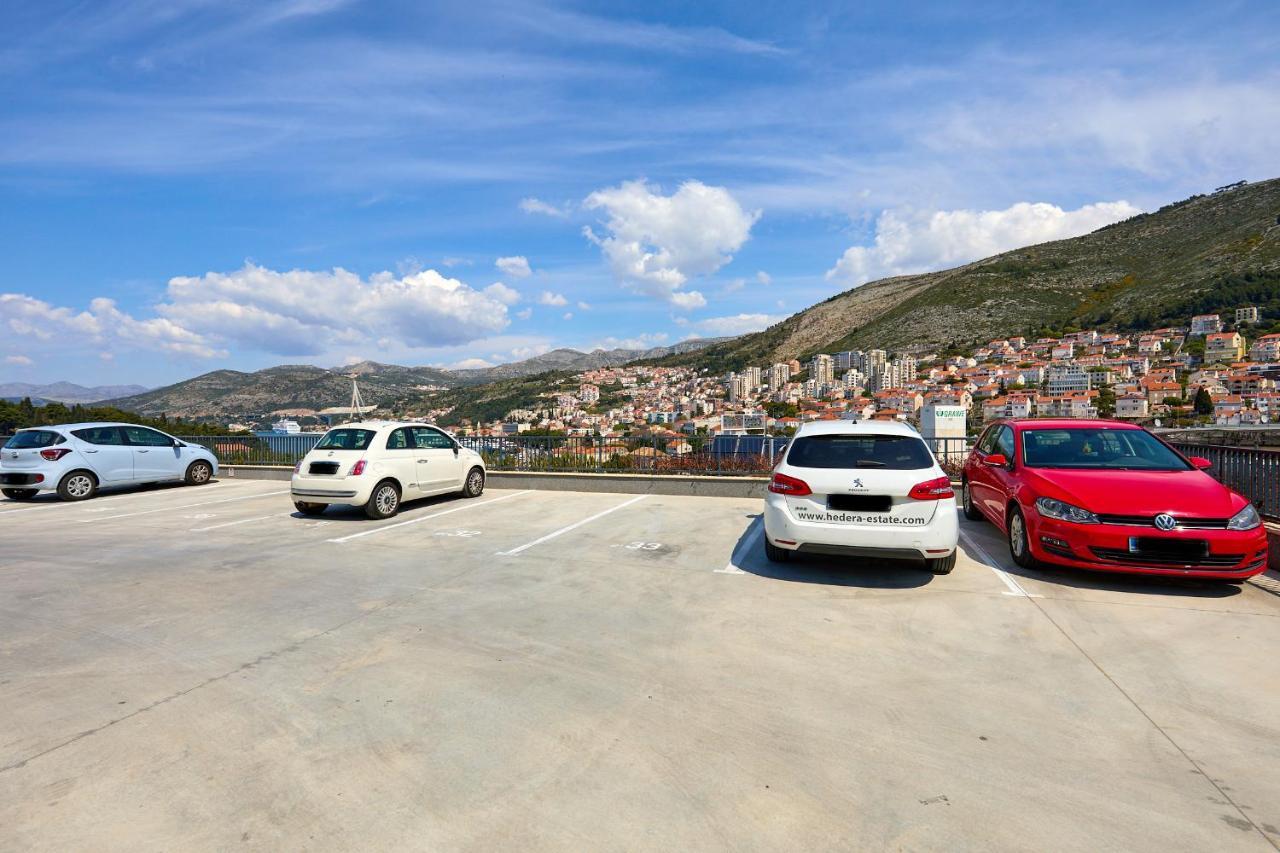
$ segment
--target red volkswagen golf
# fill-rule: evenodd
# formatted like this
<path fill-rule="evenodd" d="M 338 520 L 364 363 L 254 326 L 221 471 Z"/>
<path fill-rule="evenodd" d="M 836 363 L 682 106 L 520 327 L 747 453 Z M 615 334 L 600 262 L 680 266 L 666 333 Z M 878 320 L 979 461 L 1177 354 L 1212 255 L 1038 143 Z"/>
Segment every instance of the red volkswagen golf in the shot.
<path fill-rule="evenodd" d="M 1258 512 L 1248 501 L 1207 474 L 1208 460 L 1186 457 L 1144 429 L 1131 424 L 1104 420 L 1028 420 L 997 421 L 985 429 L 964 465 L 961 502 L 967 519 L 986 518 L 1007 534 L 1011 556 L 1018 565 L 1029 568 L 1045 563 L 1095 570 L 1219 579 L 1238 583 L 1267 569 L 1267 536 Z"/>

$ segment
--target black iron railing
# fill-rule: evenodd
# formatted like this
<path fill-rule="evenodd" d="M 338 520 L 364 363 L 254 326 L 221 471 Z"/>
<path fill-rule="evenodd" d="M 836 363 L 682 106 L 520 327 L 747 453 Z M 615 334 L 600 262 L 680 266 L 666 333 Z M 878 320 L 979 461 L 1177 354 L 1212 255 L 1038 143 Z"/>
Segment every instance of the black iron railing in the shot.
<path fill-rule="evenodd" d="M 1185 443 L 1165 434 L 1164 437 L 1176 446 L 1184 455 L 1204 457 L 1212 463 L 1211 474 L 1221 482 L 1245 496 L 1259 506 L 1261 513 L 1272 518 L 1280 518 L 1280 449 L 1237 447 L 1212 444 Z"/>

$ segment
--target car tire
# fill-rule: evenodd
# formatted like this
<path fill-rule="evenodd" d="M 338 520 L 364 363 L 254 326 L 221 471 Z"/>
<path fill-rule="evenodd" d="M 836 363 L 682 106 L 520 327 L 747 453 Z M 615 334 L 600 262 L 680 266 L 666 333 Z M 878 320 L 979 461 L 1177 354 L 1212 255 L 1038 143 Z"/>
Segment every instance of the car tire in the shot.
<path fill-rule="evenodd" d="M 963 480 L 961 501 L 963 513 L 965 518 L 971 520 L 980 520 L 984 517 L 978 509 L 973 505 L 969 484 L 967 480 Z"/>
<path fill-rule="evenodd" d="M 37 490 L 33 489 L 7 488 L 0 490 L 0 494 L 15 501 L 24 501 L 33 499 L 37 495 Z"/>
<path fill-rule="evenodd" d="M 772 562 L 778 563 L 782 563 L 790 561 L 792 554 L 790 551 L 776 546 L 768 540 L 766 535 L 765 542 L 765 551 L 767 559 Z"/>
<path fill-rule="evenodd" d="M 1039 561 L 1035 558 L 1030 549 L 1030 542 L 1025 519 L 1020 509 L 1014 506 L 1009 513 L 1007 526 L 1010 556 L 1016 565 L 1028 569 L 1034 569 L 1039 567 Z"/>
<path fill-rule="evenodd" d="M 469 471 L 466 478 L 462 492 L 463 496 L 467 498 L 472 498 L 479 497 L 484 491 L 486 478 L 483 470 L 478 465 Z"/>
<path fill-rule="evenodd" d="M 926 568 L 932 573 L 936 575 L 945 575 L 951 573 L 956 564 L 957 558 L 957 551 L 953 551 L 950 555 L 939 558 L 928 558 L 925 560 Z"/>
<path fill-rule="evenodd" d="M 207 462 L 202 460 L 198 460 L 189 465 L 184 476 L 184 482 L 188 485 L 195 486 L 207 484 L 212 479 L 212 466 Z"/>
<path fill-rule="evenodd" d="M 364 506 L 364 510 L 367 517 L 374 520 L 390 518 L 398 512 L 401 497 L 400 490 L 392 480 L 384 480 L 376 485 L 372 491 L 369 499 Z"/>
<path fill-rule="evenodd" d="M 317 516 L 323 513 L 327 508 L 328 504 L 295 501 L 294 505 L 298 512 L 308 516 Z"/>
<path fill-rule="evenodd" d="M 80 501 L 92 498 L 96 493 L 98 486 L 97 478 L 90 472 L 83 470 L 76 470 L 69 473 L 62 478 L 57 487 L 57 494 L 62 501 Z"/>

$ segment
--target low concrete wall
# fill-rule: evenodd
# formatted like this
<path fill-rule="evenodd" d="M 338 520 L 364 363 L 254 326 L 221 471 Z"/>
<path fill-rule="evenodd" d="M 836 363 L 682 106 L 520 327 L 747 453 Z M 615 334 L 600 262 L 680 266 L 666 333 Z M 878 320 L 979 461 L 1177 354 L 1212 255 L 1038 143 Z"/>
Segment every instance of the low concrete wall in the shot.
<path fill-rule="evenodd" d="M 764 477 L 727 477 L 666 475 L 491 471 L 488 475 L 488 485 L 493 488 L 601 492 L 633 494 L 666 494 L 682 496 L 698 496 L 763 498 L 768 479 Z M 286 466 L 225 465 L 220 467 L 220 477 L 230 479 L 252 479 L 289 480 L 293 468 Z"/>

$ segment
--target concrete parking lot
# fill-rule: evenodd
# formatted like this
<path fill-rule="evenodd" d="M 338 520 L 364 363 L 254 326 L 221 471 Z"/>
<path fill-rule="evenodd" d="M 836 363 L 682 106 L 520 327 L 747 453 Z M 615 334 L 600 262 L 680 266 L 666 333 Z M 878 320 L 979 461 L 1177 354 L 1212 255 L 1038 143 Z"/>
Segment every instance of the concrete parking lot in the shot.
<path fill-rule="evenodd" d="M 1280 843 L 1280 599 L 1266 580 L 1241 587 L 1014 570 L 992 528 L 967 522 L 955 573 L 938 578 L 910 565 L 813 560 L 775 567 L 762 555 L 758 500 L 491 489 L 480 498 L 419 501 L 393 520 L 373 523 L 352 509 L 312 519 L 293 514 L 285 482 L 226 481 L 199 488 L 168 488 L 102 497 L 86 504 L 0 502 L 0 847 L 43 850 L 310 849 L 461 849 L 1270 850 Z"/>

